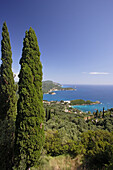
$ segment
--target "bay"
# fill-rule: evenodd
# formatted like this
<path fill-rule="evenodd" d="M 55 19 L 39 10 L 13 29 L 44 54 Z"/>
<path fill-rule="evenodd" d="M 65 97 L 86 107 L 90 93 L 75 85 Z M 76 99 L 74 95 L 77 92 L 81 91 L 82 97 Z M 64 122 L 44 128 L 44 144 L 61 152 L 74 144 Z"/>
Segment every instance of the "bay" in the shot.
<path fill-rule="evenodd" d="M 85 112 L 91 111 L 92 112 L 96 110 L 97 108 L 100 111 L 102 111 L 104 106 L 105 111 L 106 110 L 112 108 L 113 108 L 113 85 L 76 85 L 76 90 L 74 91 L 55 91 L 56 95 L 46 94 L 43 95 L 43 100 L 54 101 L 62 101 L 60 100 L 66 101 L 73 100 L 77 99 L 90 100 L 94 102 L 96 101 L 100 101 L 102 103 L 100 104 L 93 105 L 89 105 L 81 106 L 83 105 L 73 106 L 74 107 Z M 75 88 L 75 85 L 63 85 L 63 87 L 70 87 Z"/>

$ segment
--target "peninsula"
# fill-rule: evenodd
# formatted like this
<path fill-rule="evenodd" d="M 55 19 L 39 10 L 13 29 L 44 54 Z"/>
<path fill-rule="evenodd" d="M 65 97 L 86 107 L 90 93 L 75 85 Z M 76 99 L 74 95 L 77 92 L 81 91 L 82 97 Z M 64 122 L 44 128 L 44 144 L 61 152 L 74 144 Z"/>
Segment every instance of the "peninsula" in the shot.
<path fill-rule="evenodd" d="M 91 105 L 100 104 L 102 102 L 98 101 L 92 102 L 93 101 L 87 100 L 87 101 L 80 99 L 75 99 L 77 100 L 72 100 L 70 101 L 70 105 Z"/>
<path fill-rule="evenodd" d="M 55 94 L 55 91 L 73 91 L 77 89 L 75 89 L 70 87 L 64 88 L 63 88 L 61 84 L 48 80 L 49 81 L 43 81 L 42 84 L 42 89 L 44 94 L 53 94 L 51 95 Z"/>

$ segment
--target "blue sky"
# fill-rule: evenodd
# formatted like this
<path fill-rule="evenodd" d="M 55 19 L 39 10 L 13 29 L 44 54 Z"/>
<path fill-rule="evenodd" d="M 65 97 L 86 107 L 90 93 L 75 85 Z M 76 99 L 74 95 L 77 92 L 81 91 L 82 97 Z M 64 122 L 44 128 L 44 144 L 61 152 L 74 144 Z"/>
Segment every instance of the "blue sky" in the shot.
<path fill-rule="evenodd" d="M 113 84 L 113 0 L 31 0 L 2 0 L 0 3 L 0 35 L 2 32 L 2 26 L 4 21 L 6 21 L 10 35 L 10 39 L 12 48 L 13 68 L 13 72 L 17 74 L 20 68 L 19 61 L 21 57 L 23 44 L 23 39 L 25 35 L 25 31 L 28 30 L 30 26 L 35 30 L 38 40 L 39 47 L 41 52 L 41 59 L 43 66 L 43 80 L 52 80 L 64 84 Z M 0 39 L 2 39 L 1 35 Z"/>

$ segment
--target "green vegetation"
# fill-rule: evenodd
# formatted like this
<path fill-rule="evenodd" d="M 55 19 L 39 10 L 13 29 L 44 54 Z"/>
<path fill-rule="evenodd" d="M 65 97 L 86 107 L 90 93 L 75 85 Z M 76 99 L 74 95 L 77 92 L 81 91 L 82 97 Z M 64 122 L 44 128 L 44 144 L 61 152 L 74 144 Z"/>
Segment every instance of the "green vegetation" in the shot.
<path fill-rule="evenodd" d="M 2 56 L 1 58 L 2 62 L 0 72 L 0 169 L 11 169 L 13 162 L 13 152 L 14 142 L 14 138 L 16 111 L 16 87 L 14 81 L 12 69 L 12 55 L 10 41 L 8 30 L 6 23 L 4 22 L 2 30 L 1 52 Z"/>
<path fill-rule="evenodd" d="M 18 95 L 17 92 L 17 84 L 14 83 L 12 68 L 12 55 L 9 35 L 6 23 L 3 24 L 2 33 L 1 50 L 2 58 L 1 56 L 2 63 L 0 67 L 0 159 L 0 169 L 6 170 L 17 169 L 28 169 L 33 166 L 36 166 L 38 163 L 44 142 L 44 127 L 43 123 L 44 119 L 43 96 L 42 89 L 42 65 L 40 61 L 40 54 L 36 36 L 34 31 L 31 27 L 28 32 L 26 30 L 26 35 L 24 39 L 23 46 L 22 57 L 20 61 L 21 67 L 19 78 Z M 15 130 L 15 120 L 16 122 L 16 133 Z M 17 102 L 17 97 L 18 99 L 18 105 Z"/>
<path fill-rule="evenodd" d="M 10 41 L 9 35 L 6 23 L 4 22 L 2 30 L 3 31 L 2 34 L 1 48 L 2 56 L 1 58 L 2 62 L 0 72 L 0 119 L 2 120 L 12 118 L 10 119 L 15 120 L 16 116 L 16 96 L 15 91 L 16 93 L 16 87 L 14 81 L 12 69 L 12 55 Z"/>
<path fill-rule="evenodd" d="M 94 115 L 87 113 L 81 113 L 76 109 L 70 108 L 68 104 L 68 103 L 62 101 L 60 102 L 50 102 L 44 101 L 44 107 L 46 112 L 46 108 L 47 109 L 51 111 L 51 118 L 47 120 L 46 118 L 45 127 L 45 136 L 46 136 L 43 154 L 41 158 L 40 165 L 39 164 L 40 169 L 45 166 L 47 165 L 51 170 L 52 168 L 50 165 L 51 160 L 49 156 L 52 156 L 54 160 L 54 164 L 56 164 L 56 160 L 60 155 L 64 155 L 63 158 L 64 159 L 66 158 L 66 154 L 69 158 L 71 157 L 70 163 L 71 162 L 75 160 L 79 157 L 79 163 L 76 164 L 78 165 L 74 165 L 73 169 L 76 169 L 78 167 L 89 169 L 95 169 L 95 170 L 99 168 L 101 169 L 106 167 L 106 169 L 113 168 L 113 134 L 112 135 L 113 129 L 113 120 L 112 113 L 113 115 L 113 110 L 104 111 L 104 119 L 103 116 L 103 112 L 101 116 L 94 114 Z M 69 110 L 66 113 L 65 110 Z M 105 156 L 108 155 L 108 157 Z M 42 164 L 43 161 L 43 166 Z"/>
<path fill-rule="evenodd" d="M 18 90 L 19 95 L 17 111 L 18 115 L 17 114 L 16 125 L 16 145 L 15 149 L 17 161 L 17 165 L 16 166 L 21 169 L 29 169 L 30 167 L 35 166 L 38 164 L 38 160 L 40 157 L 41 152 L 44 141 L 44 128 L 43 126 L 44 112 L 42 100 L 42 70 L 42 66 L 40 60 L 40 54 L 36 36 L 34 31 L 31 27 L 26 33 L 23 44 L 22 58 L 20 59 L 21 68 L 19 76 L 19 92 Z"/>
<path fill-rule="evenodd" d="M 83 147 L 84 159 L 84 165 L 86 168 L 87 169 L 101 169 L 106 167 L 112 167 L 113 169 L 113 134 L 107 131 L 103 130 L 101 130 L 91 131 L 93 130 L 86 132 L 81 135 L 81 139 L 80 144 L 82 149 Z"/>
<path fill-rule="evenodd" d="M 89 100 L 86 101 L 82 99 L 77 99 L 75 100 L 71 100 L 71 103 L 69 104 L 74 105 L 86 105 L 97 104 L 101 103 L 99 101 L 93 102 Z"/>

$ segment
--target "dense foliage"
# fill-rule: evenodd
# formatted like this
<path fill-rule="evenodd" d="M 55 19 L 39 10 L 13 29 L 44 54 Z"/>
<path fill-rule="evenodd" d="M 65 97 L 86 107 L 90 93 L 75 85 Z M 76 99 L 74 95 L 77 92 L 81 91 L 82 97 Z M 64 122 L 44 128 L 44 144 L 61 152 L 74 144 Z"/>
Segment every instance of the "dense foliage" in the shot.
<path fill-rule="evenodd" d="M 43 126 L 44 112 L 42 100 L 42 66 L 40 60 L 40 54 L 36 36 L 34 31 L 31 27 L 26 33 L 23 44 L 22 58 L 20 59 L 21 68 L 19 76 L 19 97 L 17 111 L 18 113 L 16 123 L 16 151 L 18 166 L 20 165 L 20 170 L 22 165 L 24 161 L 25 168 L 28 169 L 28 168 L 36 165 L 40 156 L 42 148 L 44 141 L 44 128 Z"/>
<path fill-rule="evenodd" d="M 109 164 L 112 163 L 113 155 L 113 134 L 107 131 L 103 130 L 98 130 L 94 131 L 90 131 L 86 132 L 81 135 L 81 140 L 80 144 L 83 148 L 84 156 L 84 163 L 86 168 L 89 169 L 97 169 L 97 168 L 101 169 L 108 166 L 112 166 Z"/>
<path fill-rule="evenodd" d="M 16 89 L 13 76 L 12 67 L 12 55 L 10 41 L 9 35 L 6 23 L 3 24 L 2 33 L 1 50 L 2 56 L 1 58 L 2 62 L 0 72 L 0 119 L 3 120 L 6 118 L 8 119 L 10 118 L 14 120 L 15 120 L 16 114 L 16 93 L 15 95 Z"/>
<path fill-rule="evenodd" d="M 14 81 L 12 69 L 12 55 L 10 41 L 8 30 L 6 23 L 4 22 L 2 30 L 1 52 L 2 56 L 1 58 L 2 62 L 0 72 L 0 169 L 11 169 L 13 162 L 13 155 L 14 135 L 15 127 L 16 109 L 16 87 Z"/>
<path fill-rule="evenodd" d="M 51 117 L 50 119 L 46 119 L 45 128 L 45 132 L 46 136 L 45 145 L 44 147 L 47 154 L 47 155 L 56 156 L 64 154 L 69 154 L 74 157 L 79 154 L 82 155 L 83 165 L 81 165 L 87 169 L 96 169 L 100 168 L 101 169 L 106 167 L 107 168 L 111 168 L 113 165 L 113 134 L 111 133 L 113 130 L 113 123 L 112 110 L 104 113 L 105 117 L 99 117 L 89 116 L 89 114 L 80 113 L 76 110 L 72 108 L 70 108 L 69 112 L 66 113 L 65 110 L 66 106 L 69 109 L 67 104 L 61 102 L 52 102 L 47 104 L 45 103 L 44 105 L 45 109 L 51 110 Z M 91 118 L 85 121 L 85 119 L 86 115 L 87 116 Z"/>

